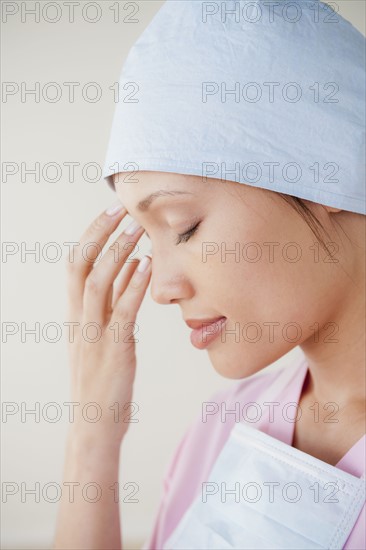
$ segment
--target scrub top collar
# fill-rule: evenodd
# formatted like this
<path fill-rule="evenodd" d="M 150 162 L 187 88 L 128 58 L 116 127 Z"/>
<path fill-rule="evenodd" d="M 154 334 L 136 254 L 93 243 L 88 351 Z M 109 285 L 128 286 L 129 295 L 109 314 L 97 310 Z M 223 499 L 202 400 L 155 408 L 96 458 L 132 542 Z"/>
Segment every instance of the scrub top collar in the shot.
<path fill-rule="evenodd" d="M 291 421 L 296 418 L 296 407 L 299 403 L 305 381 L 309 368 L 306 358 L 304 358 L 294 369 L 290 366 L 283 369 L 276 379 L 260 397 L 261 403 L 269 402 L 273 404 L 273 422 L 268 421 L 268 416 L 261 421 L 257 427 L 269 435 L 278 439 L 291 446 L 293 442 L 295 427 L 295 420 Z M 364 434 L 346 453 L 335 466 L 336 467 L 357 477 L 361 477 L 365 473 L 366 455 L 366 434 Z M 269 415 L 269 405 L 263 405 L 264 410 L 267 410 Z"/>

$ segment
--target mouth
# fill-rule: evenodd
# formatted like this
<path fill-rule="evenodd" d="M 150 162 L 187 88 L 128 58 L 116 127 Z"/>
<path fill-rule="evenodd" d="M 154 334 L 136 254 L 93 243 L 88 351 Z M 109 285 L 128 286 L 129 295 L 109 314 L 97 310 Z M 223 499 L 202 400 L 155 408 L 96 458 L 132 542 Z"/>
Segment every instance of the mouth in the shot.
<path fill-rule="evenodd" d="M 186 324 L 193 329 L 191 333 L 190 338 L 192 345 L 198 349 L 204 349 L 214 340 L 220 335 L 223 328 L 227 321 L 227 318 L 222 316 L 214 319 L 196 320 L 186 320 Z"/>
<path fill-rule="evenodd" d="M 199 329 L 203 327 L 204 326 L 208 327 L 207 326 L 218 322 L 222 319 L 226 319 L 226 317 L 222 316 L 214 318 L 198 319 L 189 319 L 185 320 L 185 321 L 189 328 L 194 329 Z"/>

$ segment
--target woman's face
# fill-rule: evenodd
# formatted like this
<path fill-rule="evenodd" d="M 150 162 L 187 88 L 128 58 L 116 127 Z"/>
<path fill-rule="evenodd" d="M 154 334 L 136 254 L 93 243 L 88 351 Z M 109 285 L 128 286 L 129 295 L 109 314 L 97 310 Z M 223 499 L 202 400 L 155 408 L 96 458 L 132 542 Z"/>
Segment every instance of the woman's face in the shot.
<path fill-rule="evenodd" d="M 141 171 L 116 174 L 114 178 L 117 195 L 132 217 L 142 225 L 151 239 L 152 257 L 151 296 L 158 304 L 179 304 L 183 319 L 207 319 L 226 317 L 227 321 L 220 334 L 206 348 L 214 368 L 223 376 L 236 379 L 248 376 L 267 366 L 301 343 L 314 338 L 315 330 L 331 320 L 337 299 L 349 279 L 335 276 L 334 263 L 324 261 L 324 253 L 307 224 L 276 193 L 238 183 L 211 178 L 162 172 Z M 148 196 L 161 190 L 166 192 L 141 209 L 136 205 Z M 178 237 L 199 223 L 192 236 Z"/>

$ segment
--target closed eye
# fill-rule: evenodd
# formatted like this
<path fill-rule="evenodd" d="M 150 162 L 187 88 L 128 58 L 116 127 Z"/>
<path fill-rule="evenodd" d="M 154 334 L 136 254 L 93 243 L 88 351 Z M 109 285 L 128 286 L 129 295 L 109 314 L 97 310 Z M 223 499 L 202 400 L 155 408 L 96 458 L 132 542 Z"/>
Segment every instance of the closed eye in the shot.
<path fill-rule="evenodd" d="M 186 231 L 185 233 L 178 235 L 178 239 L 176 241 L 176 245 L 177 245 L 183 242 L 187 242 L 191 237 L 197 230 L 201 222 L 198 222 Z"/>
<path fill-rule="evenodd" d="M 177 238 L 176 243 L 177 245 L 181 243 L 182 242 L 187 242 L 190 238 L 196 231 L 201 222 L 198 222 L 198 223 L 194 225 L 184 233 L 179 235 L 178 236 L 178 240 Z M 151 240 L 150 237 L 146 231 L 145 229 L 145 233 L 147 237 Z"/>

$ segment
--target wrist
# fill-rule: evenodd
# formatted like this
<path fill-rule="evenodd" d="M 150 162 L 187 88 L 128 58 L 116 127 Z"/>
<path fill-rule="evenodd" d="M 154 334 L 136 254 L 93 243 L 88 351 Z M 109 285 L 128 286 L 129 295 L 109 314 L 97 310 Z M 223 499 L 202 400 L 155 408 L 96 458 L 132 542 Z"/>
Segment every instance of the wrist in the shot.
<path fill-rule="evenodd" d="M 69 450 L 75 454 L 87 455 L 96 455 L 101 456 L 105 455 L 109 457 L 114 456 L 119 458 L 121 444 L 123 439 L 123 435 L 117 437 L 114 435 L 101 432 L 94 432 L 90 433 L 90 430 L 83 429 L 75 425 L 70 428 L 67 437 L 67 446 Z"/>

